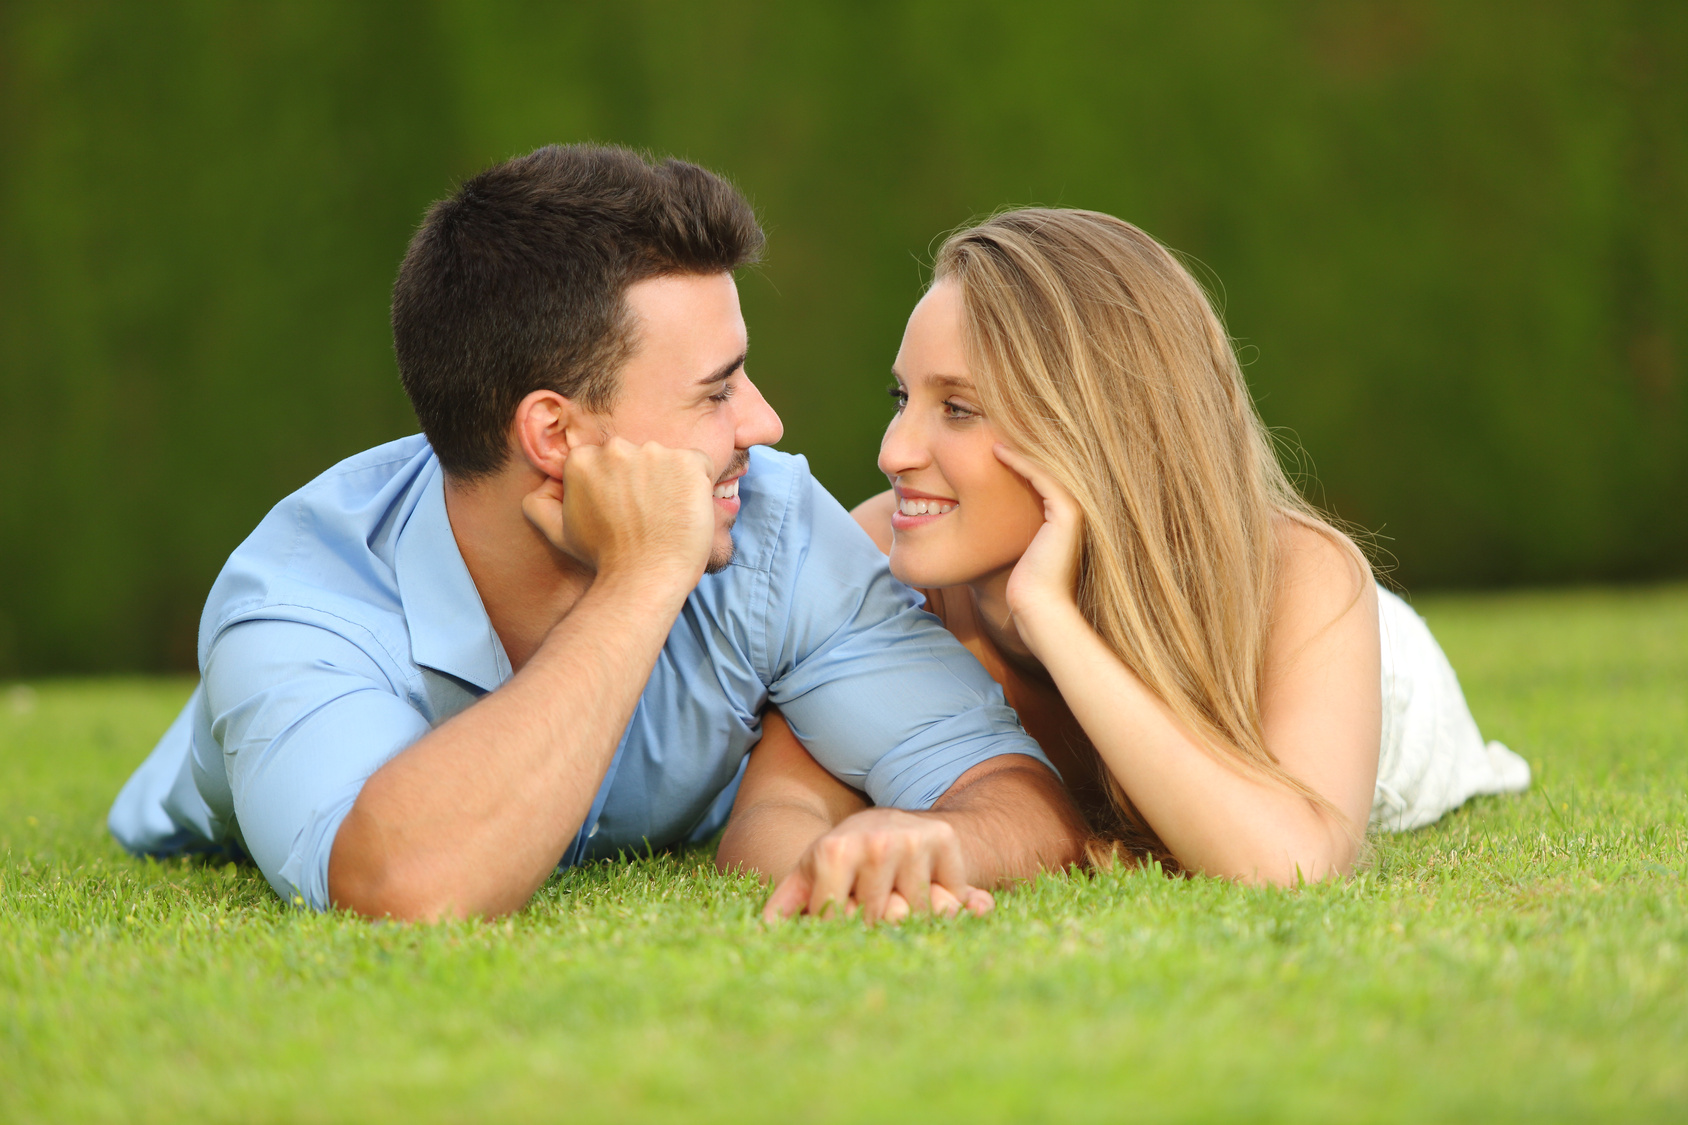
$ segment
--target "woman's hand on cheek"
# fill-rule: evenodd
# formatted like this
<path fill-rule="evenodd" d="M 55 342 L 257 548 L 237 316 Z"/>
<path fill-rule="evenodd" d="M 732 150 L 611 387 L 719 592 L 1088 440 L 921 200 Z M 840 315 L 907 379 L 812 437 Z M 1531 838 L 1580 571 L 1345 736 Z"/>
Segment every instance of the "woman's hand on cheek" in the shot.
<path fill-rule="evenodd" d="M 1006 592 L 1009 608 L 1025 637 L 1025 627 L 1047 612 L 1075 610 L 1083 516 L 1073 496 L 1051 476 L 1022 455 L 999 443 L 993 447 L 996 456 L 1010 469 L 1026 479 L 1042 499 L 1044 522 L 1011 573 Z"/>

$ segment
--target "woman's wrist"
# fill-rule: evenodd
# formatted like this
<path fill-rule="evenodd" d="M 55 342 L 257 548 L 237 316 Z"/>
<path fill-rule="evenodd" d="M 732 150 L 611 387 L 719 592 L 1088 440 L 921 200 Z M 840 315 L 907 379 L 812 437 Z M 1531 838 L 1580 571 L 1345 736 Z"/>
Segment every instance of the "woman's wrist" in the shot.
<path fill-rule="evenodd" d="M 1053 594 L 1046 597 L 1036 597 L 1019 600 L 1011 607 L 1016 629 L 1022 639 L 1040 661 L 1046 663 L 1045 654 L 1047 647 L 1059 644 L 1061 638 L 1070 636 L 1074 628 L 1090 630 L 1089 624 L 1078 609 L 1076 602 L 1070 595 Z"/>

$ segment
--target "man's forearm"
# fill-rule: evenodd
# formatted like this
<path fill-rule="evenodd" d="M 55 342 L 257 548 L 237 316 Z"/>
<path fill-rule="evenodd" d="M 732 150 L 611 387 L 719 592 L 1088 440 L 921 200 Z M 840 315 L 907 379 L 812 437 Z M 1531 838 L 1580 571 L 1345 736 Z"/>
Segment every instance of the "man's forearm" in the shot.
<path fill-rule="evenodd" d="M 336 836 L 330 861 L 329 892 L 339 906 L 378 916 L 431 918 L 446 914 L 496 914 L 521 907 L 554 867 L 583 822 L 686 593 L 677 583 L 600 577 L 550 633 L 524 668 L 503 686 L 403 751 L 370 777 Z"/>
<path fill-rule="evenodd" d="M 982 887 L 1000 887 L 1032 878 L 1041 870 L 1061 870 L 1081 859 L 1089 831 L 1058 777 L 1038 761 L 1021 755 L 1007 755 L 982 763 L 962 776 L 935 804 L 929 814 L 945 820 L 956 830 L 972 884 Z"/>

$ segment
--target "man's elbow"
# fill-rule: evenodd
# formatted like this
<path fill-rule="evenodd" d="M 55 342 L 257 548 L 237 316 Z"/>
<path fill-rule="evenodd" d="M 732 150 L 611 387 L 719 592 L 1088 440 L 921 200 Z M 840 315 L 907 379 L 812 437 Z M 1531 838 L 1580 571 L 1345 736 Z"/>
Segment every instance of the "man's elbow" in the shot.
<path fill-rule="evenodd" d="M 472 910 L 459 890 L 412 864 L 396 859 L 382 844 L 380 835 L 355 806 L 337 833 L 329 861 L 328 887 L 331 906 L 374 919 L 429 923 L 466 917 L 472 913 L 505 913 L 501 911 Z"/>
<path fill-rule="evenodd" d="M 337 880 L 331 877 L 329 885 L 331 904 L 334 908 L 351 912 L 371 919 L 429 923 L 461 915 L 450 910 L 445 902 L 434 897 L 419 893 L 397 881 L 362 872 L 352 872 Z"/>
<path fill-rule="evenodd" d="M 465 912 L 459 909 L 446 897 L 418 886 L 415 882 L 387 870 L 365 867 L 355 862 L 337 863 L 337 856 L 331 862 L 329 889 L 331 904 L 335 908 L 352 912 L 371 919 L 430 923 L 464 916 Z"/>

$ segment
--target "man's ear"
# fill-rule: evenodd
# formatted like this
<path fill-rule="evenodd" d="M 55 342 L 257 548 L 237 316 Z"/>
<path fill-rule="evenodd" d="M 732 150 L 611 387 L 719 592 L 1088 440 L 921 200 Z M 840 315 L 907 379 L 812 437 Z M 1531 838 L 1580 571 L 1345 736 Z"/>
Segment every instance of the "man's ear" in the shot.
<path fill-rule="evenodd" d="M 589 425 L 587 414 L 572 400 L 552 390 L 536 390 L 528 394 L 517 407 L 513 422 L 514 436 L 523 457 L 538 473 L 560 480 L 569 451 L 597 428 Z"/>

